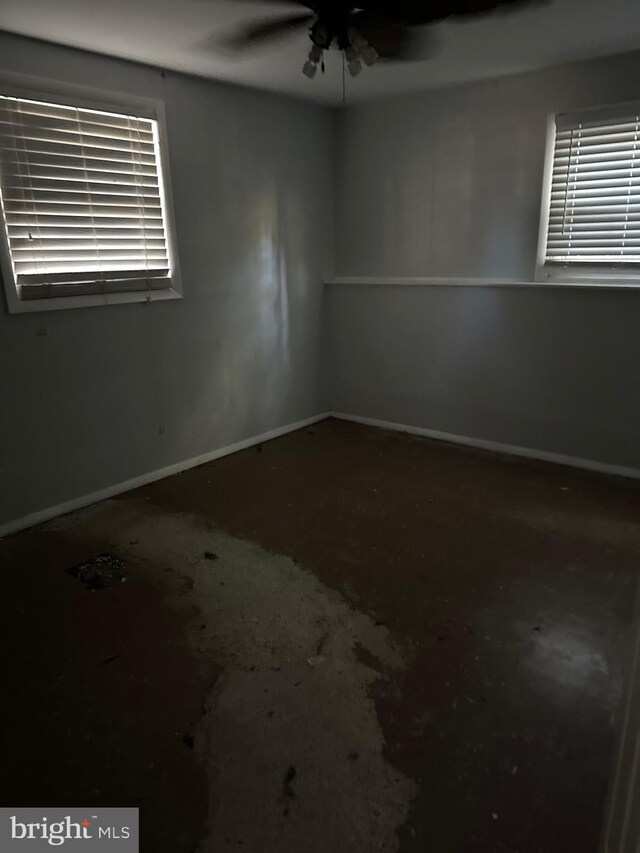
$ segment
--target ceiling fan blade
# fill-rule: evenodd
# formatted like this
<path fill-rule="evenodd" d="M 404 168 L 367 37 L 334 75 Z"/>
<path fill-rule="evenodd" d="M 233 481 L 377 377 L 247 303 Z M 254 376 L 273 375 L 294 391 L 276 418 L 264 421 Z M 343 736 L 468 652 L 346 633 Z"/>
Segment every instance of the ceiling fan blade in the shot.
<path fill-rule="evenodd" d="M 486 15 L 500 8 L 505 11 L 539 3 L 545 0 L 433 0 L 427 4 L 422 0 L 394 0 L 393 4 L 386 0 L 362 0 L 363 6 L 367 11 L 374 12 L 384 15 L 392 21 L 409 26 L 418 26 L 442 21 L 452 17 L 467 18 Z"/>
<path fill-rule="evenodd" d="M 396 26 L 377 30 L 364 30 L 363 34 L 368 43 L 375 49 L 381 59 L 387 61 L 399 61 L 403 62 L 424 60 L 433 56 L 433 50 L 426 44 L 426 40 L 423 35 L 404 27 Z"/>
<path fill-rule="evenodd" d="M 455 0 L 451 4 L 451 15 L 457 17 L 481 16 L 500 9 L 505 11 L 514 10 L 530 5 L 538 5 L 546 0 Z"/>
<path fill-rule="evenodd" d="M 259 3 L 271 6 L 290 6 L 305 7 L 309 9 L 314 9 L 317 0 L 250 0 L 251 3 Z"/>
<path fill-rule="evenodd" d="M 257 4 L 273 7 L 282 7 L 282 11 L 286 11 L 286 7 L 301 7 L 310 9 L 314 9 L 315 5 L 318 0 L 247 0 L 247 5 L 259 5 Z M 218 0 L 201 0 L 205 3 L 214 4 Z M 236 0 L 236 6 L 241 5 L 245 0 Z"/>
<path fill-rule="evenodd" d="M 351 15 L 351 22 L 358 30 L 371 47 L 375 49 L 381 59 L 399 61 L 416 61 L 429 58 L 434 54 L 432 33 L 408 28 L 379 14 L 364 10 Z"/>
<path fill-rule="evenodd" d="M 282 39 L 303 28 L 310 26 L 316 16 L 310 13 L 304 13 L 283 18 L 272 19 L 245 25 L 238 28 L 213 40 L 215 46 L 230 51 L 240 51 L 260 46 L 264 44 Z"/>

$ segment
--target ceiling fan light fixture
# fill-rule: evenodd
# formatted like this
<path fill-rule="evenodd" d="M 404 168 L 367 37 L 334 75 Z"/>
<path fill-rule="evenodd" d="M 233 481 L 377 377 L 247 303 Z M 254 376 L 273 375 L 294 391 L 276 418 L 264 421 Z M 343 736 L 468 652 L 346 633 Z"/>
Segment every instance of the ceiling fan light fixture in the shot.
<path fill-rule="evenodd" d="M 323 24 L 316 22 L 312 27 L 310 33 L 311 41 L 322 49 L 327 49 L 330 47 L 333 37 L 333 35 L 327 27 Z"/>
<path fill-rule="evenodd" d="M 371 66 L 375 64 L 379 58 L 377 51 L 369 43 L 363 35 L 362 32 L 355 27 L 351 27 L 348 31 L 348 37 L 350 42 L 353 47 L 358 52 L 359 56 L 367 66 Z"/>
<path fill-rule="evenodd" d="M 347 31 L 348 40 L 353 47 L 360 51 L 364 47 L 368 45 L 367 41 L 360 30 L 356 27 L 352 25 Z"/>
<path fill-rule="evenodd" d="M 313 79 L 317 71 L 317 64 L 308 60 L 304 64 L 302 69 L 302 73 L 310 79 Z"/>
<path fill-rule="evenodd" d="M 347 42 L 342 48 L 349 72 L 352 77 L 356 77 L 362 70 L 362 64 L 360 60 L 358 52 L 351 42 Z"/>
<path fill-rule="evenodd" d="M 370 45 L 366 43 L 366 46 L 360 50 L 360 55 L 363 61 L 366 65 L 370 67 L 374 65 L 379 59 L 379 55 L 377 51 Z"/>
<path fill-rule="evenodd" d="M 352 43 L 347 43 L 343 48 L 345 57 L 348 63 L 350 63 L 358 60 L 358 52 L 355 48 Z"/>
<path fill-rule="evenodd" d="M 351 77 L 355 77 L 361 72 L 362 68 L 362 64 L 357 57 L 347 62 L 347 66 Z"/>

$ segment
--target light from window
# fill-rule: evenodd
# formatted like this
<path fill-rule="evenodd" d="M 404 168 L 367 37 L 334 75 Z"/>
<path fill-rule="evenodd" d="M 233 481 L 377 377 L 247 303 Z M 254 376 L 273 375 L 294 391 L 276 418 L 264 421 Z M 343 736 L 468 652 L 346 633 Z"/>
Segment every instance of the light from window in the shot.
<path fill-rule="evenodd" d="M 0 189 L 6 237 L 16 291 L 21 300 L 48 297 L 159 289 L 170 285 L 171 261 L 166 229 L 157 122 L 152 119 L 0 95 Z"/>
<path fill-rule="evenodd" d="M 544 265 L 547 271 L 577 265 L 586 270 L 606 269 L 629 271 L 640 262 L 640 109 L 622 107 L 597 114 L 590 112 L 556 117 L 546 232 L 544 251 Z"/>

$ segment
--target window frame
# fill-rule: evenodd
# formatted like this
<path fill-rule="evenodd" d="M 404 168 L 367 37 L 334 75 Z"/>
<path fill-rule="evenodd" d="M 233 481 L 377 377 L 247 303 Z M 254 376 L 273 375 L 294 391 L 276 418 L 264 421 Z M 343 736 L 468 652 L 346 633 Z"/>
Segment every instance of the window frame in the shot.
<path fill-rule="evenodd" d="M 159 158 L 158 176 L 162 199 L 170 273 L 167 287 L 154 289 L 93 294 L 62 295 L 24 300 L 20 298 L 10 255 L 7 230 L 0 210 L 0 274 L 4 287 L 7 309 L 10 314 L 28 313 L 116 304 L 151 302 L 181 299 L 183 295 L 172 196 L 166 124 L 165 105 L 161 99 L 95 89 L 72 84 L 56 83 L 22 75 L 0 73 L 0 93 L 5 95 L 121 114 L 129 114 L 153 120 L 157 123 Z"/>
<path fill-rule="evenodd" d="M 540 219 L 534 281 L 552 284 L 607 286 L 631 288 L 640 288 L 640 264 L 611 264 L 594 262 L 590 264 L 576 262 L 558 263 L 550 263 L 546 261 L 546 255 L 554 160 L 556 129 L 556 122 L 559 117 L 568 117 L 583 118 L 590 120 L 609 119 L 613 120 L 628 111 L 640 109 L 640 102 L 633 101 L 600 107 L 558 112 L 548 114 Z"/>

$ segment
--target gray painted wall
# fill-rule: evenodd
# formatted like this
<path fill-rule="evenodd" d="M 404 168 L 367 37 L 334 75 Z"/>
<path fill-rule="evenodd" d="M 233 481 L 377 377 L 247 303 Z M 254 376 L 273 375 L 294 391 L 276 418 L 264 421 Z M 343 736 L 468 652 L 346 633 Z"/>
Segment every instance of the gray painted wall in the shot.
<path fill-rule="evenodd" d="M 318 413 L 325 408 L 319 368 L 322 284 L 330 234 L 331 113 L 318 106 L 169 73 L 164 79 L 157 70 L 0 34 L 0 69 L 111 90 L 161 98 L 165 100 L 176 224 L 184 292 L 183 301 L 101 307 L 9 316 L 3 301 L 0 319 L 0 524 Z"/>
<path fill-rule="evenodd" d="M 329 285 L 323 301 L 321 282 L 332 258 L 331 168 L 335 174 L 335 272 L 340 275 L 477 277 L 531 280 L 534 264 L 547 112 L 636 98 L 640 56 L 624 57 L 350 108 L 336 112 L 334 140 L 331 111 L 304 103 L 170 73 L 0 34 L 0 69 L 165 100 L 175 212 L 185 297 L 182 301 L 10 316 L 0 309 L 0 524 L 318 413 L 325 408 L 640 468 L 638 389 L 640 293 L 529 288 Z"/>
<path fill-rule="evenodd" d="M 333 410 L 640 469 L 640 395 L 638 377 L 640 358 L 640 292 L 528 287 L 493 287 L 492 279 L 532 282 L 538 233 L 547 114 L 557 111 L 639 98 L 640 53 L 435 92 L 351 107 L 338 114 L 336 132 L 336 276 L 407 277 L 485 278 L 487 287 L 330 284 L 326 291 Z"/>

